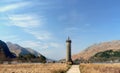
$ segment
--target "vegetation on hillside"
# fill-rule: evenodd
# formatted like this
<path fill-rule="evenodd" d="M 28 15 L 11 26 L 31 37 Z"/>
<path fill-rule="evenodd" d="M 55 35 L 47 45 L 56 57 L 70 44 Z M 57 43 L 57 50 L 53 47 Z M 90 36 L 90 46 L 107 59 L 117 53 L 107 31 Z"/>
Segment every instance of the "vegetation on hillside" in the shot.
<path fill-rule="evenodd" d="M 120 51 L 118 50 L 119 51 L 108 50 L 107 51 L 99 52 L 95 54 L 95 55 L 90 58 L 90 61 L 93 62 L 119 62 L 120 60 Z"/>
<path fill-rule="evenodd" d="M 45 63 L 46 61 L 46 57 L 35 51 L 29 48 L 24 48 L 20 46 L 17 44 L 13 44 L 9 42 L 7 44 L 3 41 L 0 40 L 0 63 L 4 63 L 5 61 L 9 62 L 13 61 L 22 62 L 34 62 Z"/>
<path fill-rule="evenodd" d="M 24 55 L 19 55 L 18 60 L 21 60 L 23 62 L 38 62 L 45 63 L 46 62 L 46 58 L 45 57 L 41 55 L 40 57 L 36 57 L 35 55 L 31 54 L 26 54 Z"/>

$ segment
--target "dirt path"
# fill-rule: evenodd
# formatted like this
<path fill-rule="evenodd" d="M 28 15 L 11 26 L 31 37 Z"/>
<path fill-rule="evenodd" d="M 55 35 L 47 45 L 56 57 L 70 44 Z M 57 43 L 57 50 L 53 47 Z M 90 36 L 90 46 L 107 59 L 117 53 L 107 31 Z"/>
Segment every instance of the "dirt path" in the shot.
<path fill-rule="evenodd" d="M 69 73 L 80 73 L 79 66 L 80 65 L 72 65 L 72 67 L 66 72 Z"/>

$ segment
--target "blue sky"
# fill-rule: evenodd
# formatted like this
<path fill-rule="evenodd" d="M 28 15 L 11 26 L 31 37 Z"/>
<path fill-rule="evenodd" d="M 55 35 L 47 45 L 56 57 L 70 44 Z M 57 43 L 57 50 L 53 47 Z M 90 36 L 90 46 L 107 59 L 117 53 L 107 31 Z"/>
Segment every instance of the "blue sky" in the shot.
<path fill-rule="evenodd" d="M 19 44 L 20 45 L 24 47 L 29 47 L 39 52 L 49 58 L 56 59 L 66 58 L 65 57 L 66 47 L 65 42 L 68 36 L 70 36 L 72 40 L 72 54 L 74 54 L 78 53 L 86 48 L 91 45 L 97 43 L 103 42 L 105 41 L 120 40 L 120 12 L 120 1 L 118 0 L 1 0 L 0 3 L 0 39 L 7 42 L 8 41 Z"/>

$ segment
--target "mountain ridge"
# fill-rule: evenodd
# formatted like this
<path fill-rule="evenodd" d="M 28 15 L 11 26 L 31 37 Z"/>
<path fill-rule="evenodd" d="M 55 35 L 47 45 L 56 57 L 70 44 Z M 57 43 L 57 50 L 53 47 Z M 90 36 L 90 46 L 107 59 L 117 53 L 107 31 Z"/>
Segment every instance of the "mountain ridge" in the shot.
<path fill-rule="evenodd" d="M 17 44 L 14 44 L 10 42 L 6 42 L 7 46 L 9 47 L 10 51 L 16 54 L 17 56 L 21 55 L 30 54 L 34 54 L 36 57 L 39 56 L 37 57 L 44 56 L 38 52 L 37 52 L 34 50 L 30 48 L 25 48 Z"/>
<path fill-rule="evenodd" d="M 97 52 L 101 52 L 107 50 L 120 50 L 120 40 L 113 40 L 115 41 L 104 42 L 97 44 L 93 44 L 95 45 L 90 46 L 83 51 L 79 53 L 72 56 L 73 61 L 74 60 L 83 58 L 82 59 L 88 60 L 91 56 L 92 56 L 96 54 Z"/>
<path fill-rule="evenodd" d="M 16 58 L 16 55 L 12 53 L 9 49 L 7 45 L 4 41 L 0 40 L 0 51 L 1 55 L 4 55 L 4 59 L 7 58 Z"/>

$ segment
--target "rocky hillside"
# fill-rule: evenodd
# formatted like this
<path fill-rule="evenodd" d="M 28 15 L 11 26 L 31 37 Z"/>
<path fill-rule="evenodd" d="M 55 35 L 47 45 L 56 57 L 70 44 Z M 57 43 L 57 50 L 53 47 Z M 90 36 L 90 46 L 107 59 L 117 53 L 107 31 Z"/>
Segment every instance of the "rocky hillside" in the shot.
<path fill-rule="evenodd" d="M 41 54 L 32 49 L 28 48 L 21 47 L 20 45 L 11 43 L 12 42 L 8 42 L 6 43 L 9 48 L 11 52 L 15 53 L 17 56 L 21 55 L 30 54 L 34 54 L 35 56 L 39 56 L 40 58 Z"/>
<path fill-rule="evenodd" d="M 7 61 L 14 60 L 18 60 L 20 62 L 38 62 L 45 63 L 46 61 L 46 57 L 35 51 L 29 48 L 25 48 L 20 46 L 21 45 L 15 44 L 14 44 L 10 42 L 5 43 L 5 42 L 0 40 L 0 63 L 3 63 L 5 59 L 6 60 L 9 60 Z M 16 59 L 11 59 L 14 58 Z"/>
<path fill-rule="evenodd" d="M 3 56 L 4 56 L 4 60 L 6 58 L 16 58 L 16 55 L 10 52 L 9 48 L 8 47 L 5 42 L 4 42 L 0 40 L 0 57 Z"/>
<path fill-rule="evenodd" d="M 82 58 L 86 60 L 87 60 L 94 55 L 99 52 L 102 52 L 108 50 L 114 50 L 112 51 L 120 50 L 120 40 L 117 41 L 105 42 L 99 44 L 95 44 L 87 48 L 83 51 L 77 54 L 72 56 L 73 61 L 74 60 Z"/>

